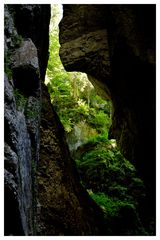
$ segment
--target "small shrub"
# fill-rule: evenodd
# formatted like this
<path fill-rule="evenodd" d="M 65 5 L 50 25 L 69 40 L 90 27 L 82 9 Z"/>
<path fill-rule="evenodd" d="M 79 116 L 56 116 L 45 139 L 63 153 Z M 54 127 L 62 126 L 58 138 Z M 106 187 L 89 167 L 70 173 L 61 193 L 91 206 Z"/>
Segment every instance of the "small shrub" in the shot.
<path fill-rule="evenodd" d="M 5 52 L 4 57 L 4 70 L 8 77 L 8 79 L 11 79 L 12 77 L 11 62 L 11 58 L 12 52 L 8 50 L 9 51 Z"/>
<path fill-rule="evenodd" d="M 27 98 L 21 93 L 19 89 L 15 89 L 14 91 L 15 101 L 16 99 L 17 110 L 23 109 L 25 107 L 27 100 Z"/>
<path fill-rule="evenodd" d="M 20 47 L 21 43 L 22 43 L 23 39 L 21 35 L 15 35 L 12 40 L 15 48 L 16 48 Z"/>
<path fill-rule="evenodd" d="M 89 138 L 88 141 L 88 143 L 98 143 L 102 142 L 107 143 L 108 141 L 108 132 L 105 132 L 107 133 L 97 135 Z"/>
<path fill-rule="evenodd" d="M 101 142 L 96 141 L 99 138 L 93 138 L 92 144 L 92 148 L 86 148 L 87 151 L 82 154 L 78 156 L 80 158 L 76 160 L 77 166 L 81 179 L 83 182 L 86 189 L 92 189 L 93 192 L 100 192 L 108 195 L 111 197 L 117 197 L 121 200 L 128 200 L 132 202 L 137 206 L 139 199 L 142 199 L 144 195 L 144 186 L 142 180 L 136 175 L 136 171 L 134 167 L 130 162 L 125 159 L 117 147 L 112 147 L 112 141 L 106 140 L 102 137 Z"/>
<path fill-rule="evenodd" d="M 27 109 L 25 112 L 26 117 L 29 118 L 34 118 L 38 116 L 38 114 L 37 110 L 35 110 Z"/>
<path fill-rule="evenodd" d="M 91 191 L 89 191 L 89 193 L 93 200 L 100 206 L 104 213 L 104 217 L 106 221 L 106 228 L 108 228 L 108 233 L 111 235 L 117 235 L 119 236 L 124 235 L 128 236 L 133 235 L 148 235 L 148 234 L 143 227 L 136 210 L 135 206 L 132 202 L 124 200 L 120 200 L 117 198 L 112 198 L 107 195 L 103 193 L 96 193 L 96 194 Z"/>
<path fill-rule="evenodd" d="M 125 206 L 129 206 L 130 208 L 134 208 L 134 205 L 130 202 L 123 200 L 125 201 L 120 200 L 116 198 L 113 198 L 108 196 L 103 193 L 95 193 L 91 192 L 90 195 L 95 202 L 100 206 L 107 215 L 107 217 L 113 217 L 117 215 L 118 215 L 118 213 L 121 207 Z"/>

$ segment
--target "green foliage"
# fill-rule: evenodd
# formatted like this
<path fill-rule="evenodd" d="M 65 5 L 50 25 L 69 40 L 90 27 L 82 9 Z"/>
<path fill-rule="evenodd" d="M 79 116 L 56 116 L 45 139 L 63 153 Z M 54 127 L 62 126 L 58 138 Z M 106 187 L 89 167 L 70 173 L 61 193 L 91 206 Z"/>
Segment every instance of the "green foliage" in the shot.
<path fill-rule="evenodd" d="M 5 72 L 10 80 L 12 77 L 12 71 L 11 67 L 12 61 L 12 55 L 14 50 L 19 47 L 23 40 L 22 36 L 21 35 L 17 35 L 17 34 L 13 36 L 12 37 L 12 45 L 14 46 L 10 47 L 11 48 L 6 51 L 5 50 L 4 57 L 4 68 Z"/>
<path fill-rule="evenodd" d="M 34 118 L 38 116 L 39 114 L 39 110 L 35 108 L 33 109 L 27 108 L 25 112 L 26 117 L 29 118 Z"/>
<path fill-rule="evenodd" d="M 98 135 L 100 136 L 93 137 L 87 144 L 82 146 L 79 150 L 83 154 L 79 154 L 79 158 L 76 160 L 77 166 L 83 186 L 87 189 L 90 195 L 96 203 L 100 206 L 103 211 L 106 222 L 107 231 L 112 235 L 147 235 L 147 234 L 143 227 L 139 218 L 138 212 L 139 202 L 143 202 L 145 195 L 145 191 L 143 183 L 141 179 L 137 175 L 136 170 L 132 164 L 125 159 L 117 147 L 116 142 L 112 140 L 108 140 L 102 135 Z"/>
<path fill-rule="evenodd" d="M 36 173 L 37 168 L 37 164 L 35 160 L 33 159 L 32 158 L 31 164 L 33 175 Z"/>
<path fill-rule="evenodd" d="M 108 141 L 108 132 L 107 131 L 103 134 L 99 134 L 95 136 L 91 137 L 88 138 L 88 143 L 97 143 L 102 142 L 107 143 Z"/>
<path fill-rule="evenodd" d="M 10 79 L 12 78 L 11 61 L 11 58 L 12 52 L 8 50 L 9 51 L 5 52 L 4 57 L 4 68 L 6 75 L 7 73 L 8 79 Z"/>
<path fill-rule="evenodd" d="M 14 48 L 16 48 L 20 47 L 21 43 L 22 43 L 23 39 L 21 35 L 17 35 L 16 33 L 16 35 L 12 37 L 12 41 L 14 46 Z"/>
<path fill-rule="evenodd" d="M 92 191 L 88 191 L 93 200 L 100 206 L 104 213 L 104 217 L 106 221 L 106 226 L 108 234 L 113 235 L 119 235 L 117 236 L 124 235 L 129 235 L 127 236 L 134 235 L 148 235 L 141 223 L 136 208 L 134 204 L 130 202 L 125 200 L 121 200 L 117 198 L 114 198 L 104 194 L 105 193 L 93 193 Z"/>
<path fill-rule="evenodd" d="M 14 89 L 14 94 L 16 102 L 17 108 L 17 110 L 19 110 L 25 107 L 27 100 L 27 98 L 21 93 L 19 89 Z"/>
<path fill-rule="evenodd" d="M 89 117 L 89 119 L 88 119 L 91 126 L 95 127 L 99 133 L 105 133 L 107 128 L 108 130 L 111 124 L 111 120 L 109 116 L 102 110 L 97 110 L 93 109 L 93 110 L 91 109 Z"/>
<path fill-rule="evenodd" d="M 103 193 L 94 193 L 89 191 L 90 195 L 103 210 L 106 214 L 108 218 L 110 217 L 114 217 L 118 215 L 119 213 L 120 208 L 127 206 L 131 208 L 135 209 L 135 206 L 131 203 L 127 201 L 123 201 L 116 198 L 113 198 L 108 196 Z"/>
<path fill-rule="evenodd" d="M 51 101 L 55 109 L 58 114 L 66 132 L 68 133 L 72 131 L 73 127 L 79 122 L 85 119 L 90 126 L 97 129 L 100 133 L 104 132 L 106 127 L 110 126 L 111 121 L 107 114 L 105 114 L 105 110 L 110 112 L 111 108 L 108 103 L 100 98 L 96 93 L 92 85 L 88 80 L 86 74 L 75 72 L 66 72 L 61 62 L 59 55 L 59 32 L 57 26 L 57 18 L 60 14 L 58 9 L 54 4 L 52 7 L 52 12 L 50 28 L 50 45 L 49 50 L 50 54 L 48 64 L 47 73 L 46 77 L 45 82 L 47 86 L 51 97 Z"/>
<path fill-rule="evenodd" d="M 39 116 L 40 112 L 40 107 L 38 103 L 37 105 L 35 101 L 34 100 L 34 105 L 29 106 L 28 103 L 28 98 L 18 89 L 14 89 L 14 94 L 16 102 L 17 110 L 19 111 L 23 111 L 27 119 L 33 119 Z"/>
<path fill-rule="evenodd" d="M 130 162 L 125 159 L 117 147 L 115 141 L 111 140 L 107 140 L 104 136 L 99 135 L 99 136 L 93 137 L 86 145 L 82 146 L 79 150 L 83 154 L 79 154 L 77 161 L 76 159 L 77 166 L 82 182 L 86 189 L 91 189 L 92 192 L 96 194 L 99 193 L 112 197 L 116 198 L 121 201 L 127 202 L 134 205 L 134 207 L 138 207 L 138 202 L 142 200 L 145 196 L 144 192 L 144 186 L 142 181 L 137 175 L 136 171 L 134 167 Z M 89 143 L 91 147 L 89 149 Z"/>

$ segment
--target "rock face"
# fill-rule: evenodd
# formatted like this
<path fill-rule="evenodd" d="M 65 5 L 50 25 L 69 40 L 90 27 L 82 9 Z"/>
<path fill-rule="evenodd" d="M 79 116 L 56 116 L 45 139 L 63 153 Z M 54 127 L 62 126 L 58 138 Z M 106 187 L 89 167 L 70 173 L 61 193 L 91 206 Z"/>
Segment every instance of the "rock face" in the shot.
<path fill-rule="evenodd" d="M 74 163 L 69 154 L 69 150 L 64 137 L 64 131 L 58 117 L 54 111 L 51 103 L 47 88 L 43 83 L 48 59 L 50 9 L 50 5 L 5 5 L 5 111 L 4 115 L 5 119 L 5 218 L 5 235 L 102 235 L 106 233 L 103 224 L 103 216 L 101 211 L 80 184 Z"/>
<path fill-rule="evenodd" d="M 146 188 L 146 202 L 143 202 L 140 208 L 141 216 L 143 219 L 143 223 L 149 230 L 152 221 L 153 225 L 153 230 L 152 234 L 155 234 L 155 5 L 75 5 L 63 5 L 64 13 L 63 18 L 60 23 L 60 45 L 61 43 L 60 55 L 63 65 L 67 71 L 79 71 L 87 73 L 90 81 L 101 90 L 101 95 L 112 98 L 114 110 L 112 126 L 110 132 L 110 136 L 116 139 L 121 150 L 125 157 L 133 163 L 144 181 Z"/>
<path fill-rule="evenodd" d="M 5 235 L 35 235 L 36 231 L 35 224 L 37 220 L 36 211 L 37 206 L 36 189 L 36 167 L 39 160 L 39 136 L 40 120 L 41 98 L 40 73 L 39 60 L 37 49 L 31 38 L 26 38 L 22 37 L 20 30 L 15 23 L 19 7 L 23 9 L 23 5 L 5 5 L 5 85 L 5 110 L 4 114 L 5 128 L 5 198 Z M 30 14 L 35 10 L 35 16 L 36 14 L 36 10 L 33 6 L 28 6 Z M 47 63 L 47 60 L 45 63 L 44 70 Z M 28 7 L 25 4 L 25 10 Z M 48 18 L 48 26 L 49 24 L 49 16 Z M 22 24 L 22 20 L 18 22 Z M 48 11 L 49 15 L 49 6 L 48 7 Z M 37 9 L 39 9 L 38 4 Z"/>
<path fill-rule="evenodd" d="M 18 35 L 17 30 L 14 24 L 13 13 L 11 7 L 5 6 L 5 83 L 4 81 L 5 89 L 5 110 L 4 114 L 5 128 L 5 203 L 5 235 L 30 235 L 34 234 L 34 223 L 35 219 L 34 210 L 36 208 L 34 200 L 34 189 L 35 185 L 33 176 L 34 174 L 34 167 L 36 164 L 38 159 L 37 154 L 39 151 L 39 142 L 38 140 L 39 136 L 40 114 L 40 83 L 39 68 L 37 50 L 31 39 L 23 39 Z"/>

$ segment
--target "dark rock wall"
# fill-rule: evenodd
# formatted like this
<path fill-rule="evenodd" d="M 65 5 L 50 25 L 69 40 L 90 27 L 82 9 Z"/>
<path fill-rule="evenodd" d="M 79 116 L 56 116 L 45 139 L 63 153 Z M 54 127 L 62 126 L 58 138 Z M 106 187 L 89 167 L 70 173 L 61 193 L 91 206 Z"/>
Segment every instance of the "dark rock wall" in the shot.
<path fill-rule="evenodd" d="M 38 190 L 39 194 L 39 205 L 40 217 L 38 235 L 103 235 L 104 233 L 102 213 L 98 207 L 88 195 L 79 183 L 78 173 L 76 171 L 74 161 L 71 159 L 64 135 L 64 129 L 60 122 L 56 113 L 55 113 L 51 104 L 49 95 L 47 91 L 47 87 L 43 84 L 42 89 L 42 105 L 41 128 L 40 160 L 39 166 L 38 177 L 39 186 Z"/>
<path fill-rule="evenodd" d="M 116 139 L 121 150 L 125 157 L 133 163 L 144 181 L 146 188 L 146 201 L 142 203 L 140 209 L 144 225 L 149 229 L 150 222 L 153 222 L 153 235 L 155 232 L 155 227 L 154 223 L 155 219 L 155 5 L 78 5 L 63 5 L 64 15 L 60 23 L 60 45 L 61 43 L 60 55 L 63 65 L 67 71 L 77 71 L 86 72 L 91 82 L 97 87 L 98 91 L 102 96 L 111 98 L 113 103 L 114 110 L 112 126 L 110 130 L 110 137 Z"/>
<path fill-rule="evenodd" d="M 40 71 L 41 75 L 41 79 L 44 80 L 49 54 L 48 53 L 49 41 L 49 37 L 48 35 L 49 31 L 50 11 L 50 6 L 45 4 L 41 5 L 36 4 L 28 5 L 29 4 L 20 5 L 16 4 L 18 5 L 12 5 L 13 11 L 16 13 L 14 19 L 15 19 L 15 23 L 18 33 L 24 37 L 25 38 L 31 38 L 36 47 L 38 52 Z"/>
<path fill-rule="evenodd" d="M 45 70 L 47 65 L 48 55 L 49 35 L 48 37 L 50 14 L 50 5 L 5 5 L 5 52 L 5 105 L 4 109 L 5 133 L 5 204 L 5 235 L 36 235 L 37 213 L 37 189 L 36 170 L 39 160 L 40 138 L 40 131 L 41 99 L 41 79 L 44 79 Z M 43 39 L 42 36 L 42 32 L 39 30 L 43 30 Z M 42 11 L 44 16 L 41 17 Z"/>
<path fill-rule="evenodd" d="M 5 157 L 5 235 L 30 235 L 34 234 L 34 226 L 35 216 L 34 212 L 36 207 L 34 200 L 34 178 L 32 177 L 35 173 L 35 167 L 38 161 L 39 143 L 40 108 L 40 81 L 38 57 L 36 47 L 30 38 L 25 39 L 20 36 L 14 23 L 14 18 L 16 14 L 10 4 L 9 6 L 5 5 L 5 67 L 5 80 L 4 84 L 5 100 L 4 112 L 5 132 L 5 147 L 4 151 Z"/>
<path fill-rule="evenodd" d="M 80 184 L 74 163 L 69 154 L 69 150 L 64 137 L 64 131 L 58 117 L 54 111 L 51 103 L 47 88 L 44 84 L 44 79 L 48 57 L 50 5 L 5 5 L 5 109 L 4 113 L 5 121 L 5 235 L 101 235 L 105 234 L 102 212 L 85 191 Z"/>

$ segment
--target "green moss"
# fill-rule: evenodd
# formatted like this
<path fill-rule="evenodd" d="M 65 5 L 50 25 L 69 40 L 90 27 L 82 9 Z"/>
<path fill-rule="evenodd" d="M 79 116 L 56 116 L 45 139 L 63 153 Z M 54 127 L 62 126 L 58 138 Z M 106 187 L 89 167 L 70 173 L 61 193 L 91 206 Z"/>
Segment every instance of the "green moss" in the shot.
<path fill-rule="evenodd" d="M 33 174 L 35 174 L 37 169 L 37 165 L 35 161 L 35 160 L 32 159 L 31 165 L 32 163 L 32 168 Z"/>
<path fill-rule="evenodd" d="M 19 108 L 24 108 L 26 104 L 27 100 L 27 98 L 21 93 L 19 89 L 14 89 L 14 93 L 15 99 L 16 100 L 17 110 L 21 109 Z"/>
<path fill-rule="evenodd" d="M 124 235 L 128 236 L 131 235 L 148 235 L 148 234 L 143 227 L 140 220 L 135 206 L 132 202 L 124 200 L 121 200 L 117 198 L 113 198 L 103 193 L 93 193 L 92 191 L 88 191 L 93 200 L 100 206 L 104 213 L 104 217 L 106 221 L 106 226 L 108 229 L 108 233 L 111 235 L 119 235 L 117 236 Z"/>
<path fill-rule="evenodd" d="M 106 140 L 102 136 L 102 138 L 98 137 L 93 139 L 94 144 L 92 148 L 87 148 L 90 150 L 83 151 L 83 155 L 79 157 L 76 161 L 79 172 L 82 179 L 87 189 L 91 189 L 96 192 L 100 191 L 108 193 L 108 191 L 112 192 L 121 193 L 121 191 L 114 187 L 116 186 L 120 186 L 125 189 L 128 189 L 129 185 L 133 182 L 131 178 L 136 177 L 135 173 L 135 169 L 133 165 L 125 159 L 118 149 L 112 146 L 112 141 Z M 138 182 L 134 181 L 134 187 L 138 186 L 141 187 Z M 96 141 L 99 140 L 99 142 Z"/>
<path fill-rule="evenodd" d="M 134 205 L 130 202 L 123 200 L 125 201 L 120 200 L 116 198 L 113 198 L 108 196 L 103 193 L 95 193 L 91 192 L 90 195 L 103 210 L 107 215 L 108 218 L 118 216 L 119 212 L 119 210 L 123 207 L 127 206 L 127 207 L 135 209 Z"/>
<path fill-rule="evenodd" d="M 141 234 L 147 235 L 142 226 L 139 218 L 138 211 L 139 204 L 143 199 L 145 195 L 145 191 L 144 186 L 142 180 L 138 178 L 136 171 L 134 167 L 130 162 L 125 159 L 119 150 L 116 146 L 116 142 L 112 140 L 108 140 L 102 136 L 96 137 L 90 140 L 91 148 L 86 148 L 83 146 L 83 151 L 81 156 L 79 153 L 79 159 L 76 160 L 78 170 L 84 187 L 89 190 L 90 195 L 93 199 L 102 209 L 104 213 L 104 217 L 106 220 L 108 228 L 109 227 L 108 231 L 111 235 L 115 234 L 134 235 L 138 234 L 143 235 Z M 117 225 L 117 230 L 113 228 Z M 131 219 L 127 222 L 127 218 Z M 121 226 L 122 223 L 125 226 Z"/>
<path fill-rule="evenodd" d="M 39 114 L 39 110 L 37 109 L 31 109 L 27 108 L 25 112 L 26 117 L 29 118 L 36 118 Z"/>
<path fill-rule="evenodd" d="M 11 62 L 12 51 L 8 50 L 8 51 L 4 53 L 4 68 L 5 72 L 10 80 L 12 77 Z"/>
<path fill-rule="evenodd" d="M 108 141 L 108 132 L 107 131 L 103 134 L 96 135 L 92 137 L 91 136 L 88 140 L 88 144 L 89 143 L 93 144 L 91 143 L 97 143 L 102 142 L 107 143 Z"/>
<path fill-rule="evenodd" d="M 21 43 L 22 43 L 23 39 L 21 35 L 15 35 L 12 39 L 14 47 L 15 48 L 16 48 L 20 47 Z"/>
<path fill-rule="evenodd" d="M 10 80 L 12 77 L 12 73 L 13 75 L 11 67 L 12 62 L 12 58 L 13 52 L 14 52 L 16 48 L 20 47 L 21 43 L 22 43 L 23 39 L 21 35 L 19 35 L 15 34 L 17 35 L 12 35 L 11 37 L 12 45 L 6 52 L 5 50 L 4 57 L 4 68 L 5 72 Z"/>

